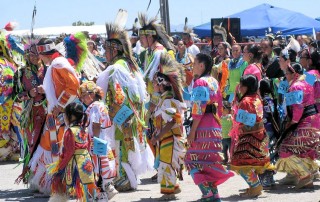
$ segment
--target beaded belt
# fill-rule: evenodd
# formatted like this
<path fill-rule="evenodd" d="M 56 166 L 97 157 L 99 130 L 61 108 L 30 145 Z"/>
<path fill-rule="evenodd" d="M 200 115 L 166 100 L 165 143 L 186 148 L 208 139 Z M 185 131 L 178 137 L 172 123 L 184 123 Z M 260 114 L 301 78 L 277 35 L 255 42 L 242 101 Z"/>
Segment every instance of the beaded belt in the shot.
<path fill-rule="evenodd" d="M 318 113 L 318 111 L 314 103 L 313 105 L 309 105 L 305 107 L 302 115 L 301 119 L 303 119 L 310 116 L 314 115 Z"/>

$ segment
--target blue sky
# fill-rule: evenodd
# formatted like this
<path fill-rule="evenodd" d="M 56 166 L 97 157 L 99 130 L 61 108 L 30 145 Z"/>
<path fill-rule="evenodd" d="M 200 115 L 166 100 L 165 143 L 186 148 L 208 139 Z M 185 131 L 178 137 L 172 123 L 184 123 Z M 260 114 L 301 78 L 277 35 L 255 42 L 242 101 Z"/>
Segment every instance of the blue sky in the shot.
<path fill-rule="evenodd" d="M 57 26 L 67 26 L 78 20 L 88 22 L 92 21 L 96 24 L 103 24 L 114 20 L 116 14 L 119 8 L 127 9 L 129 16 L 127 26 L 131 27 L 134 20 L 138 12 L 145 12 L 148 4 L 150 0 L 56 0 L 52 1 L 44 0 L 40 0 L 36 1 L 37 9 L 35 28 Z M 189 24 L 194 25 L 199 25 L 203 23 L 209 22 L 211 18 L 222 17 L 230 15 L 255 6 L 265 3 L 295 11 L 300 12 L 312 18 L 319 17 L 320 0 L 231 0 L 169 0 L 170 15 L 171 25 L 183 24 L 185 16 L 189 18 Z M 7 22 L 12 21 L 17 21 L 19 25 L 18 29 L 30 29 L 32 12 L 34 6 L 35 0 L 1 0 L 1 8 L 0 27 L 4 27 Z M 159 7 L 159 0 L 152 0 L 148 13 L 151 17 L 157 14 Z"/>

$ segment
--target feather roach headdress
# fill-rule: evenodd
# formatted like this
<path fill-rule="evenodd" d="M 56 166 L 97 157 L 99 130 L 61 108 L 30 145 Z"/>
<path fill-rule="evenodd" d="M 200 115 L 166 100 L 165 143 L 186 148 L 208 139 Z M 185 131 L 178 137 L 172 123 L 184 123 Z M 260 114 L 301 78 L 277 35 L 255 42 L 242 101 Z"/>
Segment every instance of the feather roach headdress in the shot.
<path fill-rule="evenodd" d="M 216 35 L 221 35 L 224 43 L 225 42 L 227 41 L 227 32 L 224 27 L 216 25 L 215 24 L 213 28 Z"/>
<path fill-rule="evenodd" d="M 107 41 L 106 39 L 105 45 L 106 47 L 110 47 L 122 52 L 123 52 L 123 56 L 127 58 L 129 61 L 134 71 L 138 71 L 138 66 L 133 56 L 132 50 L 131 47 L 131 43 L 127 32 L 124 27 L 126 23 L 126 20 L 127 16 L 126 11 L 120 9 L 114 23 L 106 23 Z"/>
<path fill-rule="evenodd" d="M 84 63 L 85 60 L 88 54 L 88 51 L 86 39 L 86 35 L 82 32 L 78 32 L 69 36 L 64 39 L 64 43 L 66 48 L 66 58 L 69 58 L 73 60 L 75 64 L 77 72 L 80 72 Z"/>
<path fill-rule="evenodd" d="M 192 39 L 195 37 L 196 37 L 198 36 L 194 33 L 192 28 L 188 27 L 188 19 L 186 16 L 185 21 L 184 27 L 183 34 L 189 35 Z"/>
<path fill-rule="evenodd" d="M 155 79 L 158 84 L 162 84 L 166 86 L 171 86 L 174 93 L 175 98 L 182 102 L 183 102 L 182 87 L 182 83 L 186 82 L 185 81 L 185 74 L 182 65 L 174 60 L 172 58 L 169 54 L 163 53 L 160 58 L 160 61 L 159 70 L 156 74 L 154 79 Z"/>
<path fill-rule="evenodd" d="M 163 24 L 159 23 L 157 23 L 157 18 L 153 18 L 149 19 L 148 18 L 145 14 L 139 13 L 139 15 L 138 16 L 141 27 L 139 31 L 139 35 L 150 35 L 157 36 L 158 38 L 158 42 L 162 44 L 166 49 L 170 50 L 174 50 L 174 46 L 172 42 L 171 41 L 170 37 L 167 33 Z"/>

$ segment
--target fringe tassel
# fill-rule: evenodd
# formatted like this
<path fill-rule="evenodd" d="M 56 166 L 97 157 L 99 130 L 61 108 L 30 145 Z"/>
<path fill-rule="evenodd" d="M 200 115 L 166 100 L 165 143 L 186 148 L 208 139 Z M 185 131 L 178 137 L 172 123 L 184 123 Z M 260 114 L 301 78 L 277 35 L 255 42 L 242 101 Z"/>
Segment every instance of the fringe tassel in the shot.
<path fill-rule="evenodd" d="M 221 72 L 222 70 L 222 75 L 220 85 L 220 89 L 223 95 L 223 98 L 225 94 L 224 90 L 227 84 L 227 82 L 229 75 L 228 66 L 226 62 L 224 61 L 222 61 Z"/>

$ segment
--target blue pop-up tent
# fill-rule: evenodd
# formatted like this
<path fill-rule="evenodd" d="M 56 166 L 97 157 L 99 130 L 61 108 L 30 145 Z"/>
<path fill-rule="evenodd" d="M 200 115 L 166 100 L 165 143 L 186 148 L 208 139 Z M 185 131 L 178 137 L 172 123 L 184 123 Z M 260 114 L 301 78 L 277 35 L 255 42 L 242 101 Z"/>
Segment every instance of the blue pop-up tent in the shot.
<path fill-rule="evenodd" d="M 240 18 L 241 26 L 241 36 L 264 36 L 266 32 L 270 27 L 273 34 L 280 30 L 284 35 L 309 34 L 313 34 L 313 27 L 316 31 L 320 31 L 320 22 L 312 18 L 300 13 L 281 8 L 275 7 L 271 5 L 267 4 L 261 4 L 261 5 L 254 7 L 232 15 L 225 17 L 228 18 Z M 211 22 L 194 27 L 194 33 L 201 37 L 207 36 L 211 36 Z"/>

